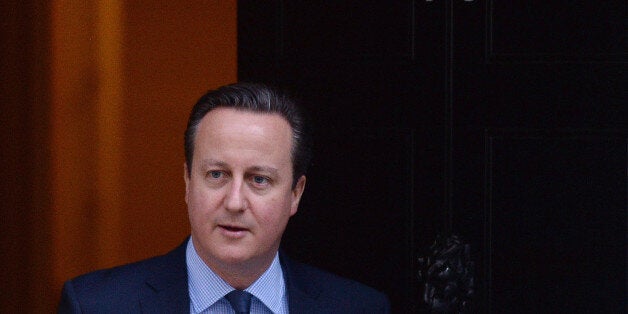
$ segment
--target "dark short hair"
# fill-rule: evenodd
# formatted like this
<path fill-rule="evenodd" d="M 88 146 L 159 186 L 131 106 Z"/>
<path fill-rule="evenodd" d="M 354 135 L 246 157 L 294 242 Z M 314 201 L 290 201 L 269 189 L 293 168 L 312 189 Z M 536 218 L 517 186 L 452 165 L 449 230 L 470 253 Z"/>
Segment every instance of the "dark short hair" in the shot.
<path fill-rule="evenodd" d="M 295 100 L 282 91 L 262 84 L 250 83 L 237 83 L 211 90 L 201 97 L 194 106 L 189 117 L 184 137 L 184 146 L 188 175 L 192 165 L 195 138 L 199 123 L 205 115 L 214 109 L 220 107 L 266 114 L 278 114 L 286 120 L 291 127 L 293 140 L 291 152 L 291 157 L 293 168 L 293 187 L 300 177 L 305 174 L 311 160 L 311 146 L 303 115 Z"/>

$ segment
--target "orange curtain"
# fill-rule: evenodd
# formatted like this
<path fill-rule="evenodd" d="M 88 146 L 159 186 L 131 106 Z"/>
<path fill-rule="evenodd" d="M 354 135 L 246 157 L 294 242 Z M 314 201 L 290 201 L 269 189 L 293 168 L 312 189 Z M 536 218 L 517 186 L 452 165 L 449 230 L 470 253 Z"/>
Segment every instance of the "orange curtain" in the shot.
<path fill-rule="evenodd" d="M 183 135 L 188 113 L 194 103 L 206 90 L 237 80 L 236 0 L 188 1 L 59 0 L 51 1 L 31 0 L 2 15 L 8 17 L 19 9 L 20 16 L 10 21 L 11 30 L 18 33 L 27 26 L 26 39 L 10 33 L 1 34 L 10 43 L 26 43 L 27 47 L 16 47 L 2 53 L 11 62 L 28 62 L 24 69 L 10 69 L 13 76 L 23 89 L 3 85 L 3 90 L 12 90 L 13 101 L 3 103 L 3 114 L 14 108 L 8 116 L 20 121 L 2 126 L 3 133 L 17 132 L 13 138 L 2 136 L 2 144 L 8 148 L 10 175 L 25 181 L 17 185 L 3 184 L 3 191 L 19 194 L 4 198 L 3 213 L 12 227 L 3 232 L 3 278 L 14 293 L 2 296 L 0 312 L 54 312 L 63 281 L 79 274 L 164 253 L 180 243 L 189 232 L 184 195 L 183 170 Z M 27 58 L 19 54 L 24 51 L 33 51 Z M 31 18 L 42 15 L 37 22 Z"/>

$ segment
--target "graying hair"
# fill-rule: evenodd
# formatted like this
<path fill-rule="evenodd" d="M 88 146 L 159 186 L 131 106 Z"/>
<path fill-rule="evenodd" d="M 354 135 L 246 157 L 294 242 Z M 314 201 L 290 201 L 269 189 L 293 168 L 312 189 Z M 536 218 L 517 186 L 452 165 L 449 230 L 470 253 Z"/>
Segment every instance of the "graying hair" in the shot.
<path fill-rule="evenodd" d="M 198 126 L 203 117 L 213 109 L 221 107 L 234 108 L 234 109 L 261 113 L 273 113 L 278 114 L 288 122 L 292 130 L 293 142 L 291 152 L 291 156 L 293 167 L 293 187 L 300 177 L 305 174 L 311 160 L 311 149 L 309 137 L 306 131 L 305 122 L 301 111 L 294 100 L 285 93 L 281 91 L 262 84 L 248 83 L 235 83 L 212 90 L 203 95 L 194 106 L 190 115 L 184 137 L 184 144 L 186 164 L 188 169 L 188 175 L 191 170 L 194 150 L 194 141 Z"/>

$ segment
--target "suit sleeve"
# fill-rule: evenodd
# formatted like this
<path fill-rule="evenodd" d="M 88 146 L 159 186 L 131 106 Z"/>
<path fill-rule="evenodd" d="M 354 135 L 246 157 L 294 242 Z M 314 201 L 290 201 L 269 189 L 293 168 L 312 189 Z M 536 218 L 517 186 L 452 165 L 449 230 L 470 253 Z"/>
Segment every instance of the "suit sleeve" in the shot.
<path fill-rule="evenodd" d="M 80 306 L 78 301 L 71 281 L 67 281 L 63 287 L 62 294 L 57 313 L 62 314 L 78 314 L 82 313 Z"/>

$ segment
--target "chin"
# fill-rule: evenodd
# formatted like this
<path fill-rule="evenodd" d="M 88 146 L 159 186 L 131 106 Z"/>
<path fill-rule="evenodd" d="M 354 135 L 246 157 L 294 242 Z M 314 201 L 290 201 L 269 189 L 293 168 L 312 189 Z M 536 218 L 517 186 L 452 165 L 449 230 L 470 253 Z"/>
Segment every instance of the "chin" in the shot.
<path fill-rule="evenodd" d="M 248 250 L 239 248 L 221 248 L 216 256 L 222 263 L 233 264 L 238 264 L 245 263 L 252 260 L 256 257 L 253 253 Z"/>

